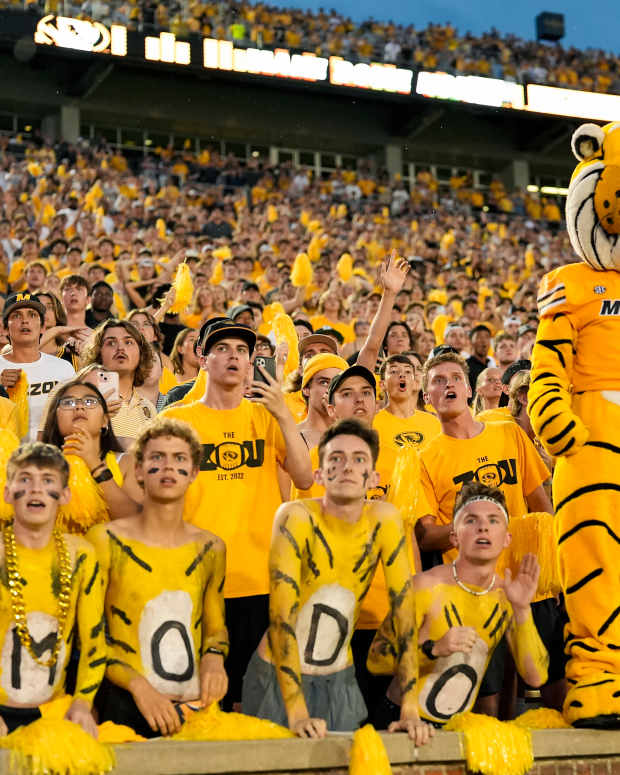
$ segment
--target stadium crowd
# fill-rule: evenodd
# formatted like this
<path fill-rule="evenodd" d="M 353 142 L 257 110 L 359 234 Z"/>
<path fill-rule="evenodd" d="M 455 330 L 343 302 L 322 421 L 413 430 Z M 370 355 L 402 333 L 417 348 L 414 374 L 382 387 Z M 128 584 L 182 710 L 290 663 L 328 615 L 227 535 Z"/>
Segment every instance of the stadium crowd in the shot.
<path fill-rule="evenodd" d="M 511 519 L 552 510 L 548 489 L 552 461 L 538 445 L 526 414 L 529 360 L 537 328 L 537 286 L 542 273 L 572 258 L 557 203 L 506 189 L 498 179 L 483 193 L 463 177 L 442 190 L 427 170 L 410 186 L 363 166 L 316 181 L 305 170 L 240 163 L 205 150 L 199 157 L 164 150 L 135 163 L 103 145 L 52 145 L 0 137 L 0 281 L 3 294 L 0 364 L 2 446 L 9 459 L 2 515 L 13 515 L 13 527 L 3 527 L 7 570 L 23 574 L 50 543 L 56 511 L 71 540 L 54 533 L 64 585 L 71 552 L 84 555 L 53 649 L 67 667 L 72 624 L 83 633 L 69 717 L 90 730 L 93 698 L 100 718 L 124 723 L 145 736 L 177 732 L 183 715 L 174 705 L 199 698 L 288 725 L 300 735 L 321 737 L 329 729 L 354 729 L 368 716 L 379 726 L 406 730 L 421 744 L 446 718 L 436 680 L 455 652 L 470 654 L 474 686 L 461 703 L 497 715 L 507 646 L 525 685 L 539 687 L 546 704 L 561 709 L 563 695 L 562 608 L 549 593 L 533 599 L 539 570 L 533 555 L 503 581 L 495 574 Z M 57 605 L 37 600 L 34 581 L 2 608 L 1 638 L 16 618 L 34 684 L 48 673 L 23 622 L 23 605 Z M 41 703 L 64 689 L 57 684 L 33 700 L 1 688 L 0 716 L 8 729 L 34 719 Z M 108 643 L 99 638 L 95 594 L 101 577 Z M 457 613 L 438 620 L 432 594 Z M 481 622 L 502 610 L 489 635 Z M 163 638 L 170 628 L 181 633 L 179 641 Z M 187 648 L 189 667 L 177 655 Z"/>
<path fill-rule="evenodd" d="M 120 24 L 145 32 L 170 30 L 180 37 L 196 34 L 234 42 L 235 46 L 267 48 L 285 47 L 294 51 L 311 51 L 320 56 L 341 56 L 352 61 L 393 63 L 402 67 L 415 67 L 458 74 L 492 77 L 520 83 L 531 82 L 604 93 L 620 94 L 620 60 L 618 53 L 592 49 L 582 50 L 523 39 L 511 34 L 503 35 L 494 28 L 478 37 L 469 32 L 461 33 L 450 24 L 431 23 L 424 29 L 371 19 L 357 23 L 332 9 L 314 13 L 300 9 L 275 7 L 262 3 L 231 2 L 221 3 L 142 0 L 62 0 L 0 0 L 0 7 L 22 7 L 42 13 L 61 13 L 70 16 Z"/>

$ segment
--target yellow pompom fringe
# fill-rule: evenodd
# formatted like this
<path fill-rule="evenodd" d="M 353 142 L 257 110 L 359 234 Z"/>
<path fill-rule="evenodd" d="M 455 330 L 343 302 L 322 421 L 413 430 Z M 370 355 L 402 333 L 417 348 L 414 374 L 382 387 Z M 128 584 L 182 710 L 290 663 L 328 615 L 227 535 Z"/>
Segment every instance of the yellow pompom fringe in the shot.
<path fill-rule="evenodd" d="M 189 304 L 192 298 L 194 290 L 191 273 L 188 265 L 183 262 L 177 269 L 173 285 L 175 292 L 175 296 L 174 301 L 169 310 L 170 313 L 177 314 L 184 311 Z"/>
<path fill-rule="evenodd" d="M 517 726 L 510 722 L 502 722 L 489 716 L 467 712 L 453 716 L 443 729 L 463 732 L 466 763 L 469 771 L 482 773 L 482 775 L 525 775 L 533 765 L 533 756 L 530 730 Z"/>
<path fill-rule="evenodd" d="M 405 532 L 407 543 L 407 551 L 411 567 L 414 568 L 413 533 L 415 527 L 418 496 L 420 489 L 420 466 L 419 453 L 413 443 L 408 443 L 399 449 L 393 471 L 392 482 L 388 496 L 388 501 L 394 504 L 399 510 L 405 526 Z"/>
<path fill-rule="evenodd" d="M 0 429 L 0 521 L 7 521 L 11 519 L 13 515 L 13 508 L 5 502 L 3 497 L 6 480 L 6 470 L 8 461 L 14 450 L 18 448 L 19 444 L 19 440 L 15 434 L 6 429 Z"/>
<path fill-rule="evenodd" d="M 190 715 L 179 732 L 169 738 L 176 740 L 247 740 L 292 738 L 296 736 L 292 731 L 275 723 L 238 713 L 227 713 L 220 710 L 215 702 L 207 709 L 198 711 Z"/>
<path fill-rule="evenodd" d="M 286 314 L 282 305 L 280 302 L 274 302 L 264 307 L 263 312 L 263 319 L 266 324 L 271 324 L 272 322 L 278 314 Z"/>
<path fill-rule="evenodd" d="M 367 724 L 354 732 L 349 765 L 349 775 L 392 775 L 392 769 L 383 741 L 372 725 Z"/>
<path fill-rule="evenodd" d="M 18 434 L 21 439 L 28 434 L 29 427 L 28 383 L 25 372 L 22 370 L 19 378 L 16 384 L 11 388 L 7 389 L 10 400 L 14 402 L 17 408 L 18 428 Z"/>
<path fill-rule="evenodd" d="M 553 596 L 559 593 L 561 589 L 554 521 L 554 517 L 546 512 L 534 512 L 521 517 L 511 519 L 509 529 L 512 536 L 511 542 L 498 561 L 497 570 L 503 576 L 505 567 L 509 567 L 515 579 L 525 553 L 534 553 L 537 557 L 540 567 L 540 574 L 537 591 L 537 595 L 548 595 Z"/>
<path fill-rule="evenodd" d="M 148 739 L 138 734 L 128 726 L 113 723 L 108 721 L 98 726 L 98 742 L 105 744 L 118 744 L 128 742 L 143 742 Z"/>
<path fill-rule="evenodd" d="M 59 509 L 56 525 L 63 531 L 71 533 L 84 533 L 95 524 L 108 521 L 109 513 L 100 488 L 94 481 L 86 464 L 82 459 L 74 455 L 66 455 L 70 470 L 69 477 L 69 486 L 71 493 L 71 501 Z"/>
<path fill-rule="evenodd" d="M 345 283 L 350 280 L 353 272 L 353 267 L 352 256 L 348 253 L 343 253 L 337 264 L 337 271 L 340 279 Z"/>
<path fill-rule="evenodd" d="M 111 771 L 115 765 L 114 755 L 111 749 L 103 745 L 88 734 L 77 724 L 64 720 L 50 720 L 42 718 L 28 725 L 20 727 L 5 738 L 0 739 L 0 747 L 11 750 L 10 772 L 16 775 L 98 775 Z"/>
<path fill-rule="evenodd" d="M 313 275 L 310 259 L 306 253 L 299 253 L 296 257 L 291 270 L 291 282 L 294 287 L 304 287 L 311 284 Z"/>
<path fill-rule="evenodd" d="M 527 711 L 515 719 L 512 723 L 517 726 L 532 729 L 542 729 L 571 728 L 571 725 L 567 723 L 560 712 L 556 710 L 548 708 L 540 708 Z"/>
<path fill-rule="evenodd" d="M 284 368 L 284 375 L 285 377 L 299 368 L 299 355 L 298 338 L 293 321 L 290 316 L 284 313 L 280 313 L 275 316 L 272 326 L 277 344 L 286 342 L 288 346 L 288 350 L 287 359 Z"/>

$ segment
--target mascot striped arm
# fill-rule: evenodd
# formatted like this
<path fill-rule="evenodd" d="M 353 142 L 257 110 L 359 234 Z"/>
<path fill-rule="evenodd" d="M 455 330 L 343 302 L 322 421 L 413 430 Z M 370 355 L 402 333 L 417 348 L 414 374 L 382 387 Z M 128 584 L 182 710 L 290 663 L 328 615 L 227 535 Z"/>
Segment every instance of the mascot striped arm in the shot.
<path fill-rule="evenodd" d="M 567 229 L 572 245 L 582 261 L 558 268 L 543 277 L 538 298 L 540 321 L 533 357 L 528 411 L 535 432 L 548 452 L 557 458 L 553 481 L 557 543 L 561 578 L 569 620 L 566 630 L 568 692 L 564 706 L 565 719 L 576 726 L 620 729 L 620 437 L 620 122 L 603 126 L 584 124 L 573 134 L 572 149 L 579 162 L 569 184 L 566 206 Z"/>

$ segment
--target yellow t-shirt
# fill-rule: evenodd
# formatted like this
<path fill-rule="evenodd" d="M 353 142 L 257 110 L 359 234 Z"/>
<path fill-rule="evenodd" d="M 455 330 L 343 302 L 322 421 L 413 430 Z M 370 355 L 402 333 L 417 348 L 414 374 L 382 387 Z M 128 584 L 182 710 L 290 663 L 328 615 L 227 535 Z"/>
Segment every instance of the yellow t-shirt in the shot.
<path fill-rule="evenodd" d="M 0 646 L 2 653 L 0 664 L 0 703 L 36 706 L 65 695 L 65 678 L 72 647 L 78 634 L 81 645 L 75 696 L 91 705 L 104 674 L 106 661 L 106 646 L 103 622 L 103 598 L 102 577 L 97 566 L 93 547 L 82 537 L 65 535 L 73 569 L 69 608 L 57 661 L 54 668 L 45 667 L 34 661 L 17 637 L 7 582 L 0 583 Z M 48 659 L 58 636 L 58 570 L 55 541 L 53 537 L 46 547 L 40 550 L 17 546 L 19 574 L 26 582 L 22 591 L 33 648 L 39 658 Z M 0 572 L 5 580 L 7 572 L 3 545 L 0 551 L 2 555 Z"/>
<path fill-rule="evenodd" d="M 226 554 L 224 544 L 213 535 L 172 548 L 149 545 L 116 533 L 112 525 L 97 525 L 88 532 L 88 539 L 95 547 L 105 586 L 105 613 L 108 636 L 108 658 L 106 676 L 114 683 L 126 689 L 134 672 L 146 678 L 153 687 L 165 695 L 187 701 L 200 697 L 199 663 L 207 648 L 212 647 L 228 654 L 228 637 L 224 619 L 224 604 L 221 588 L 225 576 Z"/>
<path fill-rule="evenodd" d="M 343 336 L 345 344 L 350 343 L 355 341 L 355 333 L 352 325 L 345 323 L 328 319 L 325 315 L 317 315 L 310 318 L 310 323 L 315 331 L 322 327 L 332 328 L 337 331 Z"/>
<path fill-rule="evenodd" d="M 185 513 L 186 519 L 199 527 L 215 533 L 225 542 L 227 549 L 227 570 L 224 597 L 238 597 L 265 594 L 269 591 L 268 556 L 273 518 L 281 500 L 277 477 L 277 463 L 283 464 L 286 456 L 286 446 L 278 423 L 263 406 L 243 399 L 238 407 L 230 410 L 211 409 L 201 402 L 172 407 L 161 414 L 189 423 L 199 435 L 203 450 L 200 474 L 187 490 Z"/>
<path fill-rule="evenodd" d="M 380 488 L 387 494 L 393 470 L 399 450 L 407 443 L 413 443 L 416 449 L 420 452 L 427 447 L 431 440 L 441 433 L 441 425 L 436 416 L 422 411 L 416 411 L 412 416 L 405 418 L 399 417 L 384 409 L 376 414 L 373 423 L 373 427 L 379 435 L 380 442 L 377 469 L 381 474 Z"/>
<path fill-rule="evenodd" d="M 488 422 L 476 437 L 469 439 L 459 439 L 442 434 L 436 437 L 421 454 L 421 482 L 432 513 L 440 525 L 451 524 L 456 496 L 463 484 L 474 480 L 491 487 L 499 487 L 505 495 L 509 516 L 520 517 L 529 512 L 525 498 L 550 477 L 550 473 L 530 440 L 516 422 Z M 457 556 L 456 549 L 444 553 L 444 560 L 451 560 Z M 425 516 L 419 508 L 418 518 Z"/>
<path fill-rule="evenodd" d="M 508 407 L 499 407 L 495 409 L 482 410 L 475 415 L 475 419 L 482 422 L 514 421 L 512 416 Z"/>

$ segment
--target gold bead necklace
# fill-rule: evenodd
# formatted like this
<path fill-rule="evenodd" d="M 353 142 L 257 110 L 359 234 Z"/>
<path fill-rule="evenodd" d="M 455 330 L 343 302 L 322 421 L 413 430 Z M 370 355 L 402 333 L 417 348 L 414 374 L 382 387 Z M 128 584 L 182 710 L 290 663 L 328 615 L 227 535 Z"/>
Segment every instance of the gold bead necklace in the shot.
<path fill-rule="evenodd" d="M 32 645 L 32 639 L 28 629 L 26 611 L 23 597 L 22 578 L 20 574 L 15 535 L 12 521 L 4 526 L 3 531 L 5 558 L 12 612 L 16 624 L 16 628 L 22 647 L 26 649 L 34 661 L 41 666 L 51 668 L 56 664 L 58 656 L 64 637 L 64 631 L 70 603 L 72 566 L 70 554 L 65 540 L 59 528 L 54 528 L 53 533 L 58 561 L 60 580 L 60 587 L 56 617 L 58 624 L 57 636 L 49 659 L 43 659 L 36 654 Z"/>

